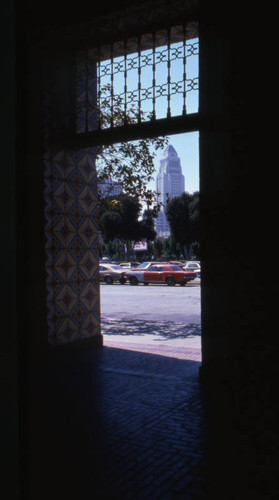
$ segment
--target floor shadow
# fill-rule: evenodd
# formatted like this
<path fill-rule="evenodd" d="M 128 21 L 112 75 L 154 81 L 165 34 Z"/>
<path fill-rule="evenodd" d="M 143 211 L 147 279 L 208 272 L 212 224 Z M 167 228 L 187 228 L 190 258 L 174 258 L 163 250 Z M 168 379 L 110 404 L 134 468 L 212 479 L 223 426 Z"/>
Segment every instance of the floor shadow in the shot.
<path fill-rule="evenodd" d="M 30 426 L 31 432 L 29 460 L 29 485 L 28 499 L 46 499 L 77 498 L 81 500 L 126 500 L 207 498 L 205 473 L 206 453 L 204 434 L 204 413 L 203 400 L 198 379 L 200 363 L 137 352 L 105 347 L 70 353 L 60 353 L 37 365 L 30 406 Z"/>
<path fill-rule="evenodd" d="M 157 341 L 163 340 L 184 339 L 201 335 L 201 325 L 197 323 L 180 324 L 169 321 L 148 321 L 140 319 L 129 319 L 125 318 L 121 319 L 102 317 L 102 321 L 101 325 L 102 329 L 102 333 L 108 335 L 134 336 L 153 335 L 158 336 Z"/>

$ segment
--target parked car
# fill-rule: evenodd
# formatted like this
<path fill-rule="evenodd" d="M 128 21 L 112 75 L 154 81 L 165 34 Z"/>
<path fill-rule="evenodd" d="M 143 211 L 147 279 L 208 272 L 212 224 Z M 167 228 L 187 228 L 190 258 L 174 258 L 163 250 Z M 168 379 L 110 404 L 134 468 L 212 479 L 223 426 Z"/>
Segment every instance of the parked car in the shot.
<path fill-rule="evenodd" d="M 187 261 L 183 268 L 185 270 L 190 270 L 195 272 L 196 276 L 196 277 L 200 278 L 201 270 L 201 266 L 199 261 Z"/>
<path fill-rule="evenodd" d="M 126 271 L 126 277 L 130 284 L 131 285 L 137 285 L 140 283 L 146 284 L 153 283 L 157 283 L 166 284 L 169 286 L 173 286 L 177 284 L 184 285 L 189 281 L 195 278 L 195 273 L 191 271 L 186 271 L 182 270 L 179 266 L 168 264 L 153 264 L 146 269 L 138 267 L 137 269 Z"/>
<path fill-rule="evenodd" d="M 139 267 L 137 266 L 141 263 L 137 262 L 120 262 L 119 265 L 124 268 L 130 268 Z"/>
<path fill-rule="evenodd" d="M 99 268 L 99 280 L 100 282 L 104 282 L 109 285 L 109 284 L 113 284 L 115 282 L 119 282 L 122 284 L 126 283 L 125 271 L 121 266 L 113 264 L 108 264 L 100 263 Z"/>
<path fill-rule="evenodd" d="M 184 267 L 185 263 L 186 262 L 175 261 L 171 261 L 168 263 L 172 264 L 177 265 L 182 268 Z"/>
<path fill-rule="evenodd" d="M 102 263 L 111 263 L 111 259 L 107 257 L 103 257 L 99 259 L 99 262 Z"/>
<path fill-rule="evenodd" d="M 158 261 L 147 261 L 142 263 L 141 263 L 137 266 L 130 269 L 136 270 L 140 269 L 141 270 L 145 270 L 149 269 L 152 265 L 157 264 L 171 264 L 167 261 L 166 263 L 166 261 L 162 262 Z"/>

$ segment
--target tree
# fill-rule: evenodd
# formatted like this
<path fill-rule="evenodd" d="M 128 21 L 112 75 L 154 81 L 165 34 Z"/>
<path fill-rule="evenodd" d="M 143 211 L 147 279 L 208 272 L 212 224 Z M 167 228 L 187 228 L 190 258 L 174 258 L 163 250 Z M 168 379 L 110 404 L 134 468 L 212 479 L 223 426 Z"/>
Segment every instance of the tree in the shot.
<path fill-rule="evenodd" d="M 190 260 L 192 255 L 192 247 L 194 242 L 199 240 L 199 194 L 197 191 L 192 195 L 186 192 L 179 196 L 175 197 L 169 200 L 166 207 L 166 216 L 169 223 L 172 236 L 176 242 L 181 244 L 184 251 L 184 255 L 187 260 Z"/>
<path fill-rule="evenodd" d="M 158 213 L 156 208 L 152 209 L 148 209 L 144 210 L 142 219 L 141 224 L 141 228 L 143 237 L 148 241 L 146 242 L 154 241 L 156 237 L 156 231 L 154 225 L 155 218 L 157 217 L 157 213 Z"/>
<path fill-rule="evenodd" d="M 169 139 L 166 137 L 154 137 L 156 138 L 144 139 L 138 141 L 122 142 L 118 144 L 107 145 L 97 148 L 96 163 L 97 172 L 99 183 L 109 179 L 121 183 L 122 193 L 133 196 L 137 196 L 149 206 L 155 203 L 156 199 L 156 194 L 148 187 L 155 171 L 154 158 L 158 149 L 163 149 L 168 143 Z M 101 90 L 100 103 L 100 122 L 101 128 L 106 128 L 110 126 L 112 119 L 114 126 L 121 126 L 136 123 L 138 115 L 132 107 L 124 113 L 123 99 L 118 96 L 113 96 L 113 116 L 111 116 L 110 98 L 111 94 L 111 89 L 110 85 L 106 85 Z M 141 113 L 141 119 L 145 119 L 146 113 Z"/>
<path fill-rule="evenodd" d="M 153 244 L 154 252 L 155 259 L 157 259 L 161 257 L 163 248 L 163 243 L 161 239 L 157 238 L 156 238 Z"/>
<path fill-rule="evenodd" d="M 154 228 L 154 218 L 156 214 L 156 210 L 148 209 L 144 211 L 142 219 L 139 219 L 141 212 L 142 206 L 138 198 L 126 195 L 121 195 L 116 199 L 112 200 L 108 199 L 105 202 L 102 214 L 100 218 L 100 227 L 104 240 L 106 243 L 117 238 L 123 241 L 126 247 L 127 256 L 130 254 L 132 241 L 136 242 L 146 239 L 148 242 L 154 240 L 156 236 L 156 232 Z"/>

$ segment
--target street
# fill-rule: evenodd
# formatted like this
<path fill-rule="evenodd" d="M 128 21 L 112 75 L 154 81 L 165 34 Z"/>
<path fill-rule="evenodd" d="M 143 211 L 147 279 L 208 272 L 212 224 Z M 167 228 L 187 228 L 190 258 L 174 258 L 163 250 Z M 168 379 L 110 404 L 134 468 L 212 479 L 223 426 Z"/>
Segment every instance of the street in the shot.
<path fill-rule="evenodd" d="M 167 345 L 177 347 L 200 349 L 201 343 L 201 323 L 200 284 L 198 280 L 184 287 L 170 287 L 162 285 L 136 286 L 114 284 L 110 285 L 103 284 L 100 286 L 101 292 L 101 314 L 102 330 L 105 345 L 108 341 L 125 343 L 129 342 L 154 344 Z"/>

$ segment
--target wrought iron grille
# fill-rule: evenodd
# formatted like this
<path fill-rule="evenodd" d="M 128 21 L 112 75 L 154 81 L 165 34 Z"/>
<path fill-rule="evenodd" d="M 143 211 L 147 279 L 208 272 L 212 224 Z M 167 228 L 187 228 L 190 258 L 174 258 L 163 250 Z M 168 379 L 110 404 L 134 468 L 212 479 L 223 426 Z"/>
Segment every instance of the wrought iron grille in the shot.
<path fill-rule="evenodd" d="M 155 32 L 100 46 L 89 51 L 84 61 L 80 63 L 78 72 L 77 121 L 77 133 L 85 133 L 150 122 L 161 119 L 168 119 L 179 116 L 185 116 L 198 112 L 198 90 L 199 86 L 198 67 L 199 44 L 197 23 L 192 22 L 185 25 L 159 30 Z"/>

